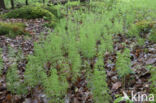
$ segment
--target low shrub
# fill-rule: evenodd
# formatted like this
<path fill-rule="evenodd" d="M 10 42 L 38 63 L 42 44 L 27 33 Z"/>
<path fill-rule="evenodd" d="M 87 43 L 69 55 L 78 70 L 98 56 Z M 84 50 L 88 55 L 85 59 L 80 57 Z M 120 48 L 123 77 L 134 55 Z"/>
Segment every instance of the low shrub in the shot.
<path fill-rule="evenodd" d="M 44 18 L 44 19 L 49 21 L 50 23 L 48 24 L 53 25 L 55 25 L 57 20 L 55 15 L 52 13 L 51 12 L 52 12 L 52 8 L 50 9 L 51 11 L 49 11 L 49 7 L 48 10 L 44 9 L 39 6 L 34 6 L 36 7 L 32 6 L 25 6 L 20 8 L 19 8 L 11 11 L 3 15 L 4 20 L 6 18 L 18 18 L 29 19 Z"/>
<path fill-rule="evenodd" d="M 23 35 L 24 34 L 25 35 L 29 33 L 26 31 L 25 30 L 25 25 L 22 23 L 8 23 L 0 22 L 0 35 L 6 35 L 10 37 L 14 37 L 18 35 Z"/>

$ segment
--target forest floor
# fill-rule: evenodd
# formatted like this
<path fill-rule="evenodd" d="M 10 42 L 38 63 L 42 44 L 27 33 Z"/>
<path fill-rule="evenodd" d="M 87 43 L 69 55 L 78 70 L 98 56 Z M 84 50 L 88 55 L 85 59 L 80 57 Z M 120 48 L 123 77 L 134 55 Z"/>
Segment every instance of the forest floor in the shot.
<path fill-rule="evenodd" d="M 127 38 L 119 34 L 114 37 L 113 36 L 114 46 L 114 50 L 116 51 L 125 49 L 124 48 L 123 43 L 126 43 L 129 47 L 131 51 L 131 56 L 132 68 L 134 72 L 125 78 L 125 83 L 124 85 L 119 77 L 115 68 L 116 58 L 116 54 L 114 53 L 106 53 L 105 58 L 105 67 L 107 76 L 107 80 L 108 86 L 111 92 L 110 92 L 113 99 L 115 99 L 115 95 L 118 94 L 123 94 L 123 91 L 130 95 L 132 91 L 136 92 L 140 92 L 141 91 L 146 94 L 150 93 L 150 84 L 149 80 L 150 76 L 151 75 L 149 70 L 147 69 L 146 65 L 151 65 L 156 66 L 156 44 L 147 42 L 145 42 L 145 45 L 141 46 L 136 45 L 136 40 L 131 38 Z M 48 100 L 43 92 L 42 88 L 39 86 L 35 88 L 27 95 L 22 96 L 16 95 L 11 94 L 7 89 L 6 84 L 6 72 L 8 68 L 8 67 L 14 60 L 14 56 L 10 56 L 8 48 L 8 46 L 10 46 L 16 51 L 12 51 L 16 53 L 17 53 L 19 49 L 21 50 L 23 55 L 21 61 L 18 62 L 18 67 L 19 73 L 21 78 L 23 78 L 23 74 L 25 70 L 25 67 L 27 63 L 27 59 L 26 58 L 28 55 L 33 53 L 33 50 L 34 42 L 38 41 L 38 37 L 40 36 L 40 33 L 42 33 L 46 36 L 47 35 L 49 30 L 53 31 L 52 29 L 48 29 L 42 25 L 46 22 L 42 19 L 29 20 L 15 19 L 8 19 L 4 22 L 23 22 L 27 25 L 26 29 L 30 32 L 32 36 L 30 37 L 18 36 L 15 38 L 11 38 L 3 36 L 0 36 L 0 48 L 3 48 L 3 52 L 4 70 L 2 71 L 3 75 L 0 79 L 0 103 L 47 103 Z M 92 95 L 87 87 L 87 81 L 85 76 L 82 71 L 82 77 L 78 78 L 76 83 L 72 85 L 74 86 L 73 87 L 78 89 L 76 91 L 72 88 L 68 91 L 68 96 L 66 99 L 66 103 L 70 102 L 71 103 L 93 103 L 92 99 Z M 0 19 L 0 21 L 5 21 Z M 95 62 L 94 60 L 90 62 Z"/>

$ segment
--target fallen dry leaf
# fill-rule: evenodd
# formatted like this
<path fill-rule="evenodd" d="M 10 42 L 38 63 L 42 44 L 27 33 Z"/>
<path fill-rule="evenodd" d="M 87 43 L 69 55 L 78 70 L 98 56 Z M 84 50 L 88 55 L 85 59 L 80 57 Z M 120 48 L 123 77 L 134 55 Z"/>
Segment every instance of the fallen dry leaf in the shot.
<path fill-rule="evenodd" d="M 112 89 L 115 90 L 119 89 L 122 85 L 122 83 L 121 82 L 117 82 L 113 84 Z"/>

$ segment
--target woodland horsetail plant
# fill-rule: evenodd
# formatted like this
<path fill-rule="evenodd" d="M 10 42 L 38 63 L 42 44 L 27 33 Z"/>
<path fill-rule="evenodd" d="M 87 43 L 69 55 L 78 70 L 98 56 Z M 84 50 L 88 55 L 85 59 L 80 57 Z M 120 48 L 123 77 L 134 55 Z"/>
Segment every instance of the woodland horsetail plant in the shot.
<path fill-rule="evenodd" d="M 89 14 L 84 14 L 83 13 L 84 17 L 82 17 L 83 24 L 79 27 L 79 21 L 78 20 L 76 24 L 72 21 L 73 17 L 67 19 L 69 20 L 63 19 L 62 19 L 60 23 L 61 24 L 56 27 L 54 32 L 49 35 L 46 40 L 42 41 L 42 40 L 38 43 L 35 44 L 34 49 L 34 54 L 29 56 L 28 58 L 28 62 L 25 73 L 25 80 L 27 85 L 33 87 L 39 84 L 44 86 L 43 87 L 45 88 L 45 92 L 47 93 L 49 97 L 53 98 L 51 102 L 57 102 L 55 101 L 61 102 L 61 98 L 65 97 L 69 83 L 74 83 L 77 79 L 78 76 L 81 76 L 80 72 L 82 68 L 82 59 L 86 57 L 86 60 L 92 59 L 96 54 L 97 49 L 96 48 L 96 43 L 99 39 L 101 42 L 101 46 L 99 46 L 99 51 L 101 56 L 97 62 L 97 66 L 95 68 L 95 73 L 91 79 L 96 87 L 94 88 L 93 86 L 93 92 L 95 96 L 98 100 L 95 99 L 95 101 L 100 102 L 100 100 L 102 100 L 103 95 L 106 95 L 108 89 L 107 87 L 106 78 L 101 75 L 106 75 L 103 66 L 104 66 L 102 58 L 106 51 L 111 51 L 112 49 L 112 35 L 108 35 L 102 34 L 102 40 L 101 37 L 102 25 L 98 26 L 98 24 L 102 19 L 98 17 L 98 22 L 93 22 L 96 18 L 97 16 L 91 13 L 87 13 Z M 96 75 L 101 80 L 100 84 L 96 84 Z M 103 85 L 106 90 L 100 93 L 100 92 L 103 87 Z M 72 82 L 71 82 L 65 78 L 71 78 Z M 103 70 L 98 71 L 99 66 Z M 51 67 L 47 67 L 47 63 L 52 65 L 49 66 Z M 81 12 L 77 12 L 81 16 L 82 16 Z M 68 24 L 67 27 L 68 28 L 66 31 L 66 23 Z M 75 17 L 76 21 L 78 17 Z M 40 77 L 40 80 L 36 79 Z M 102 88 L 99 91 L 98 88 Z M 106 99 L 110 95 L 107 95 Z M 96 91 L 101 94 L 96 93 Z M 67 72 L 62 72 L 62 71 L 66 71 Z M 109 45 L 105 44 L 109 43 Z M 93 26 L 97 25 L 96 27 Z M 91 16 L 86 16 L 89 15 Z M 98 64 L 101 63 L 103 64 Z M 108 101 L 110 100 L 109 98 Z"/>
<path fill-rule="evenodd" d="M 124 77 L 128 75 L 130 72 L 131 74 L 131 65 L 130 54 L 130 50 L 127 48 L 126 47 L 122 53 L 118 52 L 117 55 L 116 68 L 118 72 L 119 76 Z"/>
<path fill-rule="evenodd" d="M 151 77 L 149 81 L 151 82 L 151 92 L 155 94 L 156 92 L 156 74 L 155 76 L 156 71 L 156 67 L 149 65 L 148 68 L 149 69 L 151 73 Z"/>
<path fill-rule="evenodd" d="M 107 80 L 107 67 L 105 64 L 105 58 L 107 54 L 117 54 L 115 57 L 116 62 L 114 66 L 120 78 L 124 80 L 132 71 L 131 68 L 130 49 L 125 47 L 120 50 L 115 50 L 114 39 L 119 34 L 126 38 L 135 38 L 134 41 L 141 41 L 145 39 L 142 31 L 145 31 L 146 26 L 139 25 L 144 19 L 147 21 L 153 21 L 156 16 L 152 13 L 150 13 L 155 10 L 154 4 L 150 1 L 141 0 L 143 1 L 141 2 L 138 0 L 120 0 L 105 0 L 101 2 L 93 0 L 88 4 L 84 8 L 79 2 L 74 9 L 72 8 L 73 4 L 68 3 L 65 7 L 61 7 L 64 5 L 57 5 L 55 6 L 62 9 L 59 10 L 66 11 L 66 17 L 60 19 L 58 24 L 54 28 L 53 32 L 49 32 L 47 36 L 45 37 L 41 35 L 38 40 L 34 44 L 33 53 L 26 58 L 27 62 L 24 73 L 24 79 L 22 82 L 19 74 L 18 65 L 19 60 L 15 60 L 9 67 L 7 71 L 6 79 L 7 89 L 13 94 L 27 94 L 28 91 L 31 90 L 37 86 L 40 86 L 48 99 L 50 103 L 65 103 L 67 96 L 68 98 L 69 90 L 77 83 L 78 79 L 82 77 L 86 77 L 87 85 L 92 96 L 95 103 L 111 103 L 113 102 L 112 98 L 109 93 L 110 91 L 108 87 Z M 41 10 L 43 13 L 42 17 L 49 20 L 53 19 L 55 21 L 56 16 L 55 19 L 49 10 L 50 9 L 42 8 L 47 10 Z M 34 13 L 37 9 L 37 14 L 33 13 L 34 14 L 34 18 L 38 17 L 40 11 L 38 11 L 40 7 L 25 7 L 21 10 L 26 10 L 33 9 Z M 154 31 L 152 27 L 148 32 L 153 34 L 149 36 L 150 40 L 154 42 L 155 29 Z M 151 77 L 150 81 L 155 83 L 155 68 L 153 68 L 151 73 Z M 3 68 L 2 54 L 0 50 L 0 70 L 4 69 Z M 20 15 L 14 15 L 19 9 L 15 11 L 9 13 L 17 17 Z M 76 86 L 73 91 L 75 92 L 77 91 Z M 146 6 L 150 4 L 152 6 Z M 154 87 L 154 84 L 151 85 Z M 156 3 L 156 1 L 152 2 Z M 149 10 L 150 12 L 146 12 Z M 85 71 L 85 75 L 83 74 Z"/>
<path fill-rule="evenodd" d="M 16 74 L 19 74 L 17 69 L 17 65 L 16 64 L 12 64 L 9 68 L 9 69 L 6 76 L 7 84 L 7 88 L 10 92 L 11 90 L 11 93 L 20 95 L 21 94 L 26 94 L 27 92 L 25 85 L 21 80 L 20 82 L 20 78 L 19 75 Z"/>
<path fill-rule="evenodd" d="M 88 86 L 90 87 L 93 94 L 93 98 L 95 102 L 96 103 L 101 103 L 102 100 L 104 103 L 110 103 L 111 99 L 110 94 L 109 96 L 109 91 L 106 80 L 106 74 L 104 66 L 103 56 L 101 55 L 99 55 L 94 68 L 94 71 L 91 77 L 89 77 L 90 79 Z"/>
<path fill-rule="evenodd" d="M 117 52 L 117 56 L 116 65 L 117 72 L 120 78 L 121 76 L 122 80 L 122 83 L 124 83 L 124 88 L 125 86 L 125 80 L 127 76 L 131 73 L 132 73 L 131 66 L 130 51 L 128 48 L 125 48 L 121 54 L 121 52 Z"/>

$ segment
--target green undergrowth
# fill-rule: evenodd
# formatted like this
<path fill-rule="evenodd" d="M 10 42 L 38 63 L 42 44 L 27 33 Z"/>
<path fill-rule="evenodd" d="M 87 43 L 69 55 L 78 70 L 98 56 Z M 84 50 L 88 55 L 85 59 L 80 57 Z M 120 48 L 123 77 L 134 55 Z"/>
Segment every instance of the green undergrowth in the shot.
<path fill-rule="evenodd" d="M 121 1 L 123 0 L 117 0 L 117 1 L 114 7 L 116 9 L 111 9 L 111 11 L 116 18 L 114 18 L 113 23 L 115 19 L 116 21 L 117 19 L 117 27 L 123 27 L 120 30 L 120 34 L 126 34 L 126 36 L 132 38 L 132 37 L 137 39 L 138 44 L 144 45 L 144 41 L 145 41 L 147 37 L 147 33 L 151 31 L 149 30 L 152 29 L 152 26 L 155 25 L 155 20 L 154 18 L 156 17 L 155 13 L 156 9 L 154 5 L 149 1 L 144 0 L 141 2 L 138 1 L 140 0 L 132 1 L 128 1 L 128 3 L 124 2 Z M 151 4 L 151 6 L 147 6 L 150 4 Z"/>
<path fill-rule="evenodd" d="M 72 7 L 80 6 L 80 2 L 78 1 L 75 1 L 71 2 L 67 2 L 65 5 L 65 6 Z"/>
<path fill-rule="evenodd" d="M 106 2 L 105 6 L 99 6 L 95 4 L 91 11 L 89 7 L 77 10 L 71 8 L 65 7 L 67 18 L 62 18 L 59 23 L 55 28 L 53 32 L 49 32 L 46 38 L 41 35 L 39 39 L 34 45 L 34 53 L 27 57 L 28 62 L 24 74 L 24 85 L 27 87 L 32 89 L 39 85 L 42 87 L 50 103 L 64 103 L 68 93 L 68 90 L 72 90 L 76 91 L 75 85 L 82 76 L 82 75 L 86 77 L 87 85 L 88 89 L 91 91 L 94 103 L 101 103 L 101 101 L 106 101 L 103 103 L 109 103 L 113 102 L 111 97 L 109 93 L 110 92 L 108 87 L 105 67 L 104 60 L 105 55 L 108 54 L 114 53 L 113 38 L 118 34 L 125 35 L 130 38 L 134 38 L 134 37 L 138 39 L 143 38 L 140 34 L 138 29 L 136 23 L 137 20 L 141 21 L 145 19 L 141 16 L 145 14 L 151 19 L 148 21 L 152 20 L 155 15 L 147 14 L 146 13 L 145 7 L 150 10 L 155 8 L 154 7 L 140 6 L 144 3 L 137 4 L 139 0 L 132 1 L 127 3 L 120 0 L 114 2 L 111 0 Z M 116 69 L 118 74 L 123 80 L 131 73 L 132 73 L 131 69 L 130 48 L 126 48 L 120 51 L 117 51 Z M 18 72 L 15 68 L 13 73 L 9 70 L 10 74 L 14 74 Z M 12 77 L 13 81 L 18 81 L 18 77 Z M 9 78 L 8 80 L 12 86 L 15 84 Z M 139 17 L 135 12 L 140 12 Z M 145 4 L 146 1 L 143 0 Z M 132 27 L 134 30 L 133 32 Z"/>
<path fill-rule="evenodd" d="M 126 84 L 125 86 L 127 76 L 128 76 L 133 72 L 131 68 L 131 63 L 130 54 L 130 50 L 127 48 L 126 47 L 123 51 L 119 52 L 118 50 L 117 55 L 116 60 L 117 58 L 116 63 L 116 69 L 120 79 L 122 80 L 122 85 L 125 89 Z"/>
<path fill-rule="evenodd" d="M 12 64 L 8 69 L 6 77 L 7 84 L 6 82 L 7 90 L 9 91 L 13 94 L 21 95 L 22 94 L 26 94 L 27 92 L 27 90 L 24 83 L 21 81 L 18 70 L 17 65 L 18 64 Z"/>
<path fill-rule="evenodd" d="M 150 41 L 156 43 L 156 28 L 155 26 L 152 30 L 151 28 L 151 32 L 148 38 L 149 38 Z"/>
<path fill-rule="evenodd" d="M 41 39 L 41 41 L 35 44 L 34 49 L 34 55 L 32 55 L 28 57 L 28 61 L 29 61 L 26 67 L 25 76 L 25 80 L 27 85 L 31 87 L 35 87 L 35 86 L 40 84 L 41 85 L 45 88 L 45 92 L 47 92 L 48 96 L 52 98 L 57 97 L 52 101 L 58 101 L 59 99 L 64 100 L 65 95 L 67 92 L 67 88 L 70 88 L 69 84 L 70 85 L 74 84 L 77 80 L 78 77 L 81 77 L 81 70 L 85 70 L 86 71 L 83 65 L 84 62 L 88 62 L 95 58 L 97 54 L 97 52 L 100 52 L 102 57 L 106 52 L 110 52 L 113 50 L 113 46 L 112 35 L 108 33 L 112 31 L 103 31 L 104 24 L 108 26 L 108 24 L 104 22 L 106 17 L 105 15 L 98 18 L 95 14 L 91 13 L 83 14 L 80 12 L 75 12 L 73 18 L 72 16 L 67 19 L 63 19 L 61 20 L 59 25 L 57 26 L 56 27 L 54 32 L 49 35 L 46 39 L 47 40 Z M 90 74 L 94 76 L 93 77 L 94 82 L 93 82 L 96 87 L 92 89 L 95 96 L 98 100 L 95 99 L 95 101 L 99 102 L 103 97 L 106 93 L 108 89 L 106 81 L 106 77 L 101 76 L 105 74 L 105 70 L 104 68 L 102 69 L 103 73 L 99 70 L 97 66 L 96 67 L 95 74 Z M 100 84 L 96 84 L 96 80 L 97 75 L 100 80 L 101 80 Z M 102 42 L 98 45 L 99 47 L 98 51 L 97 49 L 97 43 L 98 41 Z M 91 67 L 89 65 L 88 67 L 88 71 L 91 71 Z M 109 97 L 109 93 L 105 98 L 105 99 L 111 100 L 106 97 Z M 56 86 L 52 83 L 54 82 L 54 78 L 56 78 L 55 80 Z M 100 62 L 104 62 L 102 58 L 100 58 Z M 99 91 L 104 88 L 105 90 L 101 92 Z M 53 84 L 53 88 L 48 87 Z M 102 19 L 102 24 L 98 25 L 101 21 Z M 96 91 L 101 94 L 97 95 Z M 99 66 L 104 66 L 104 64 L 100 65 L 99 63 Z M 97 22 L 93 22 L 96 20 L 97 18 Z M 40 80 L 36 79 L 40 77 Z M 82 21 L 82 24 L 79 22 Z M 73 20 L 74 17 L 74 22 Z"/>
<path fill-rule="evenodd" d="M 155 87 L 156 81 L 156 74 L 155 76 L 156 71 L 156 67 L 151 65 L 147 66 L 147 67 L 149 70 L 151 74 L 150 80 L 149 80 L 151 83 L 150 87 L 151 91 L 151 93 L 156 94 L 156 85 Z"/>
<path fill-rule="evenodd" d="M 6 84 L 7 90 L 13 94 L 20 95 L 25 95 L 27 93 L 27 89 L 25 85 L 25 83 L 21 78 L 21 77 L 18 66 L 18 62 L 22 60 L 24 57 L 20 49 L 16 49 L 12 47 L 9 45 L 8 46 L 8 50 L 7 48 L 8 52 L 8 57 L 10 61 L 11 62 L 8 66 L 7 72 L 5 76 L 6 76 Z"/>
<path fill-rule="evenodd" d="M 49 72 L 51 72 L 50 77 L 47 78 L 44 83 L 44 87 L 45 91 L 49 98 L 53 98 L 55 99 L 51 99 L 50 102 L 53 103 L 64 103 L 64 97 L 66 94 L 66 93 L 68 86 L 67 82 L 60 82 L 59 77 L 57 74 L 57 70 L 54 68 Z"/>
<path fill-rule="evenodd" d="M 42 6 L 36 6 L 32 5 L 30 6 L 26 6 L 12 10 L 2 16 L 4 19 L 7 18 L 18 18 L 29 19 L 44 18 L 44 19 L 49 21 L 48 26 L 55 26 L 57 23 L 58 19 L 62 17 L 63 15 L 58 11 L 60 10 L 58 10 L 53 6 L 44 6 L 40 5 Z"/>
<path fill-rule="evenodd" d="M 109 96 L 109 91 L 108 86 L 106 80 L 107 82 L 106 75 L 106 74 L 104 66 L 103 56 L 101 54 L 98 56 L 98 60 L 97 60 L 95 65 L 93 74 L 89 77 L 89 81 L 90 80 L 88 84 L 89 88 L 91 88 L 91 92 L 93 93 L 93 99 L 95 102 L 96 103 L 101 103 L 101 101 L 106 101 L 103 103 L 110 103 L 111 101 L 112 100 L 110 94 Z"/>
<path fill-rule="evenodd" d="M 0 35 L 5 35 L 9 37 L 16 37 L 18 35 L 29 35 L 29 34 L 25 29 L 25 24 L 21 23 L 12 23 L 0 22 Z"/>
<path fill-rule="evenodd" d="M 44 6 L 40 6 L 43 8 L 47 10 L 56 16 L 57 19 L 59 19 L 63 18 L 64 14 L 60 9 L 61 8 L 57 8 L 57 7 L 52 5 L 46 6 L 42 5 Z"/>
<path fill-rule="evenodd" d="M 138 44 L 143 45 L 144 45 L 145 40 L 148 40 L 152 42 L 156 42 L 155 34 L 156 22 L 156 21 L 152 21 L 142 20 L 144 21 L 140 21 L 133 25 L 129 31 L 131 31 L 129 33 L 136 37 L 138 42 Z"/>
<path fill-rule="evenodd" d="M 132 72 L 131 67 L 130 52 L 131 51 L 127 48 L 125 48 L 123 52 L 117 52 L 117 59 L 116 64 L 116 68 L 118 72 L 119 76 L 124 77 L 131 73 Z"/>
<path fill-rule="evenodd" d="M 155 75 L 156 71 L 156 67 L 153 66 L 151 69 L 151 77 L 150 81 L 152 82 L 151 86 L 153 86 L 154 93 L 156 93 L 156 86 L 155 88 L 156 80 L 156 76 Z"/>

